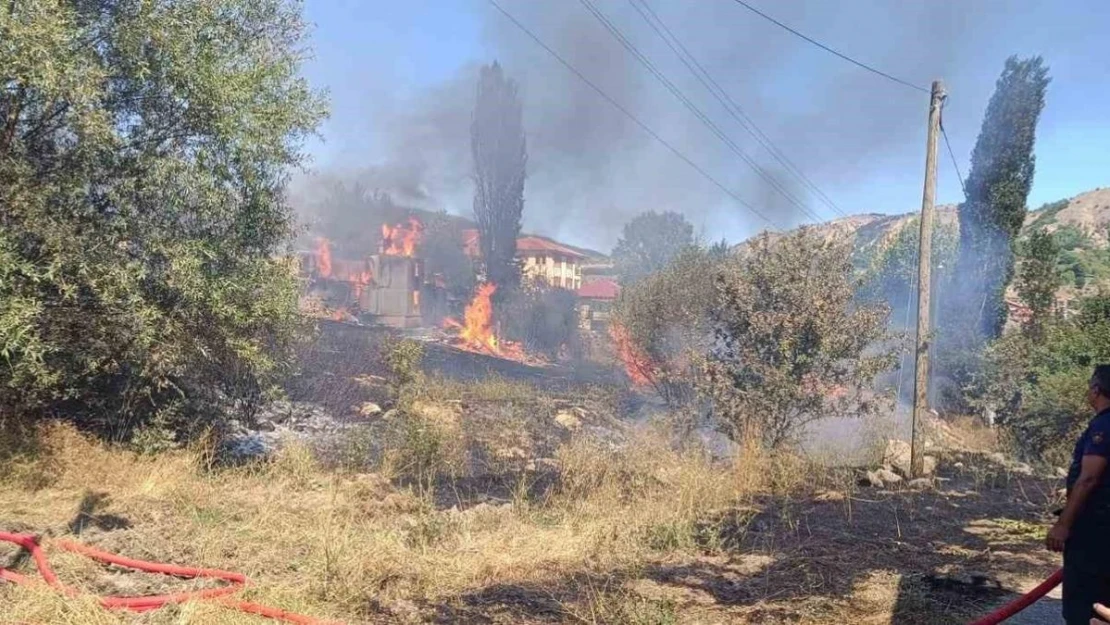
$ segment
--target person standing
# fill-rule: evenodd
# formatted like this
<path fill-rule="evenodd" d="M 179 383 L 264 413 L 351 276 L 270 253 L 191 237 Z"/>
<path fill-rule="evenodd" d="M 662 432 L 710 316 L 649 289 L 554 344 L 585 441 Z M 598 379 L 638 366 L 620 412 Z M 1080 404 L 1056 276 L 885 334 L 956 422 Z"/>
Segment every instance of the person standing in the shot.
<path fill-rule="evenodd" d="M 1110 365 L 1097 365 L 1089 382 L 1087 401 L 1096 414 L 1076 444 L 1066 481 L 1067 491 L 1066 504 L 1058 519 L 1046 536 L 1046 545 L 1051 551 L 1063 552 L 1064 567 L 1063 588 L 1063 615 L 1067 625 L 1090 625 L 1095 617 L 1094 607 L 1095 603 L 1110 604 L 1110 480 L 1103 479 L 1110 455 Z"/>

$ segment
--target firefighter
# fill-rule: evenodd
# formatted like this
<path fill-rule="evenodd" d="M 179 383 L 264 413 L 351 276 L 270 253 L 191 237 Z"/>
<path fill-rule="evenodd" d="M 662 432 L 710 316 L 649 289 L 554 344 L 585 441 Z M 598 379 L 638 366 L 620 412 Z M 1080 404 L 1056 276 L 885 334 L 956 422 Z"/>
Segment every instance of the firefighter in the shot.
<path fill-rule="evenodd" d="M 1110 604 L 1110 480 L 1103 479 L 1110 454 L 1110 365 L 1098 365 L 1089 381 L 1087 401 L 1096 414 L 1076 444 L 1066 481 L 1067 499 L 1057 521 L 1047 534 L 1046 545 L 1050 550 L 1063 552 L 1064 567 L 1063 590 L 1063 615 L 1067 625 L 1089 625 L 1095 621 L 1094 607 L 1095 603 Z"/>

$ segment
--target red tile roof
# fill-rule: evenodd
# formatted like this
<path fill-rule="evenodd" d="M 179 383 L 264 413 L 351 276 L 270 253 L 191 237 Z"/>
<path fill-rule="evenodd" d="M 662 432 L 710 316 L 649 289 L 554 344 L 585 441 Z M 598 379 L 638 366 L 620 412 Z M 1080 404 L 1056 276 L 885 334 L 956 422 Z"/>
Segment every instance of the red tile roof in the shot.
<path fill-rule="evenodd" d="M 577 291 L 577 297 L 591 299 L 616 299 L 620 292 L 620 287 L 615 281 L 602 279 L 590 282 L 580 287 Z"/>
<path fill-rule="evenodd" d="M 527 254 L 536 254 L 540 253 L 555 254 L 576 258 L 588 258 L 585 254 L 546 238 L 534 235 L 525 235 L 517 238 L 517 251 Z M 471 256 L 477 256 L 479 252 L 479 234 L 477 229 L 467 229 L 462 231 L 464 251 Z"/>

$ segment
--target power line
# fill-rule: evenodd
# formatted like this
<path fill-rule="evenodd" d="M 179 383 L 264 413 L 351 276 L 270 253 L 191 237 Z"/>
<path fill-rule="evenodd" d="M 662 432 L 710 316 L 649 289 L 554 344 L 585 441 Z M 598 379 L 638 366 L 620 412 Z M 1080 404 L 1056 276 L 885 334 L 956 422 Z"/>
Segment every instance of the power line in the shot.
<path fill-rule="evenodd" d="M 719 84 L 698 60 L 689 51 L 662 19 L 645 0 L 628 0 L 631 5 L 679 58 L 701 83 L 722 105 L 730 115 L 770 153 L 775 159 L 792 173 L 820 199 L 835 212 L 844 217 L 848 216 L 783 153 Z"/>
<path fill-rule="evenodd" d="M 868 71 L 904 86 L 925 93 L 930 93 L 930 89 L 922 87 L 896 77 L 852 58 L 834 49 L 811 38 L 755 8 L 743 0 L 733 0 L 733 1 L 759 16 L 800 38 L 840 58 Z"/>
<path fill-rule="evenodd" d="M 780 225 L 775 222 L 758 209 L 738 196 L 671 144 L 664 139 L 632 113 L 585 76 L 494 0 L 487 0 L 490 4 L 568 70 L 619 111 L 632 121 L 651 137 L 667 148 L 675 155 L 742 206 L 775 228 L 782 229 Z"/>
<path fill-rule="evenodd" d="M 956 172 L 961 188 L 962 192 L 966 199 L 967 193 L 966 184 L 961 172 L 951 144 L 943 123 L 943 116 L 941 117 L 940 129 L 946 145 L 953 166 Z M 942 105 L 942 114 L 943 112 L 943 103 Z"/>
<path fill-rule="evenodd" d="M 962 192 L 966 198 L 967 191 L 966 190 L 966 184 L 961 172 L 946 131 L 942 124 L 941 128 L 941 132 L 946 144 L 948 152 L 950 156 L 952 164 L 957 174 L 958 180 L 959 180 Z"/>
<path fill-rule="evenodd" d="M 689 110 L 734 153 L 753 169 L 762 178 L 785 198 L 814 221 L 819 222 L 823 220 L 815 214 L 802 202 L 786 189 L 749 156 L 676 86 L 630 41 L 622 33 L 607 17 L 596 8 L 590 0 L 580 0 L 580 2 L 620 44 L 677 98 Z"/>

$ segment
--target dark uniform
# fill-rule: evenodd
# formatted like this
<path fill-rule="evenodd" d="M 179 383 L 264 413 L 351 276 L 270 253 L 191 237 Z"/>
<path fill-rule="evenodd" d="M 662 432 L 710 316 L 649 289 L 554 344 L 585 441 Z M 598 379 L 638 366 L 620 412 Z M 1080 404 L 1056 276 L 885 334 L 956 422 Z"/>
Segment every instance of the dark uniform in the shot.
<path fill-rule="evenodd" d="M 1064 549 L 1063 612 L 1067 625 L 1089 625 L 1095 603 L 1110 604 L 1110 479 L 1103 479 L 1102 483 L 1090 495 L 1071 528 Z M 1076 445 L 1066 481 L 1069 496 L 1080 474 L 1081 458 L 1086 455 L 1096 455 L 1110 458 L 1110 410 L 1105 410 L 1094 417 Z"/>

